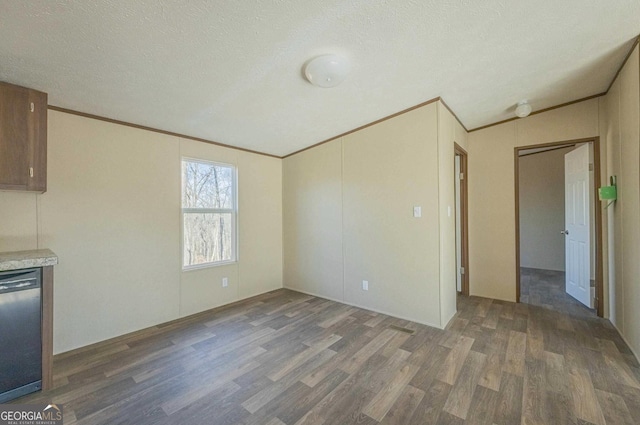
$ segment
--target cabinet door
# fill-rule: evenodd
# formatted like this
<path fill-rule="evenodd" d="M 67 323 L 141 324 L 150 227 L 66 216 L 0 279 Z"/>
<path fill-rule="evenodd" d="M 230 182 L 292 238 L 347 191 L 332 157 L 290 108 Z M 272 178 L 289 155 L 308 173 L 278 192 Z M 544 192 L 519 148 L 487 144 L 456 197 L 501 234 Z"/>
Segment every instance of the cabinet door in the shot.
<path fill-rule="evenodd" d="M 24 88 L 0 83 L 0 189 L 27 190 L 29 179 L 30 150 L 29 143 L 29 116 L 30 112 L 29 91 Z"/>
<path fill-rule="evenodd" d="M 29 177 L 27 186 L 27 190 L 41 192 L 45 192 L 47 187 L 47 94 L 29 89 L 29 103 L 28 130 L 29 162 L 28 166 L 29 172 Z"/>

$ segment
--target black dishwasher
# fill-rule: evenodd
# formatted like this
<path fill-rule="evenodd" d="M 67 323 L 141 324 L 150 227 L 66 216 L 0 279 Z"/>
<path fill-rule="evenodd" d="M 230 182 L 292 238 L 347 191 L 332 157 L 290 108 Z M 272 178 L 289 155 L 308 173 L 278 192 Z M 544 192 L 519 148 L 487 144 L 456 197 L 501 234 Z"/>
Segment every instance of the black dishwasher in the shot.
<path fill-rule="evenodd" d="M 42 369 L 41 306 L 41 269 L 24 269 L 5 272 L 0 272 L 0 403 L 10 400 L 41 389 Z"/>

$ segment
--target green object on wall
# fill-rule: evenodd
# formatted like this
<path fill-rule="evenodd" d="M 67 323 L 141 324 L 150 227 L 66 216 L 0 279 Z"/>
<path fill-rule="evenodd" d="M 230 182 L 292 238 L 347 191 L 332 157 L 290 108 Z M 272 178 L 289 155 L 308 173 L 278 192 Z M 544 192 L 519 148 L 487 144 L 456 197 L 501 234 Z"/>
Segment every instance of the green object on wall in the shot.
<path fill-rule="evenodd" d="M 600 200 L 616 200 L 617 198 L 617 187 L 615 186 L 604 186 L 599 188 L 599 196 Z"/>

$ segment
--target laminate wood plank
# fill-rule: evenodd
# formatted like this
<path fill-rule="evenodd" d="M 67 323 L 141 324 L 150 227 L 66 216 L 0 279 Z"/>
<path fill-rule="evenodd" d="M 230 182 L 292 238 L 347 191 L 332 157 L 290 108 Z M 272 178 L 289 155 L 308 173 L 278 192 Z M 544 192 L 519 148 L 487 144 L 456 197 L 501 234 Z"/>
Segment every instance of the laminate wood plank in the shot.
<path fill-rule="evenodd" d="M 575 331 L 570 317 L 565 315 L 559 315 L 556 325 L 558 329 L 565 330 L 570 332 L 574 332 Z"/>
<path fill-rule="evenodd" d="M 494 352 L 489 355 L 488 356 L 483 370 L 479 380 L 478 385 L 499 392 L 502 375 L 502 365 L 504 358 L 504 353 Z"/>
<path fill-rule="evenodd" d="M 311 387 L 313 387 L 323 380 L 343 362 L 350 358 L 366 344 L 370 339 L 363 334 L 361 334 L 350 340 L 350 345 L 342 347 L 341 351 L 328 362 L 312 371 L 307 375 L 301 379 L 302 382 Z M 340 341 L 343 341 L 348 338 L 344 338 Z"/>
<path fill-rule="evenodd" d="M 554 353 L 548 352 L 544 352 L 545 370 L 545 374 L 546 390 L 555 393 L 568 393 L 568 378 L 564 356 Z"/>
<path fill-rule="evenodd" d="M 633 425 L 637 424 L 632 417 L 623 398 L 615 394 L 598 390 L 596 390 L 596 395 L 597 397 L 607 424 Z"/>
<path fill-rule="evenodd" d="M 623 398 L 628 409 L 636 424 L 640 423 L 640 392 L 634 388 L 621 385 L 617 393 Z"/>
<path fill-rule="evenodd" d="M 447 399 L 443 410 L 462 419 L 466 419 L 468 410 L 471 405 L 475 390 L 481 376 L 486 359 L 486 355 L 471 351 L 457 380 Z"/>
<path fill-rule="evenodd" d="M 544 348 L 544 340 L 543 333 L 535 329 L 530 328 L 527 333 L 526 344 L 526 357 L 541 360 L 543 360 L 545 351 Z"/>
<path fill-rule="evenodd" d="M 290 407 L 296 405 L 298 400 L 307 395 L 312 389 L 298 381 L 294 383 L 279 394 L 269 402 L 256 411 L 242 421 L 242 425 L 261 425 L 275 418 L 278 418 L 290 409 Z"/>
<path fill-rule="evenodd" d="M 482 321 L 474 321 L 476 320 L 470 322 L 466 329 L 461 333 L 465 336 L 473 339 L 474 343 L 470 350 L 485 354 L 486 354 L 492 350 L 491 341 L 495 330 L 493 329 L 482 326 Z"/>
<path fill-rule="evenodd" d="M 429 388 L 422 400 L 414 412 L 407 424 L 436 424 L 438 420 L 452 387 L 444 382 L 439 381 L 435 381 Z"/>
<path fill-rule="evenodd" d="M 425 395 L 424 391 L 408 385 L 406 385 L 396 402 L 385 416 L 381 423 L 384 425 L 405 425 L 410 423 L 410 419 Z"/>
<path fill-rule="evenodd" d="M 411 382 L 411 385 L 421 389 L 427 393 L 429 389 L 433 384 L 437 377 L 441 372 L 441 368 L 448 357 L 451 350 L 437 344 L 429 353 L 429 361 L 422 366 Z M 413 364 L 411 356 L 407 361 Z"/>
<path fill-rule="evenodd" d="M 459 339 L 462 332 L 468 326 L 469 320 L 465 319 L 464 323 L 464 327 L 457 330 L 448 329 L 438 343 L 442 346 L 447 348 L 452 349 L 459 343 Z"/>
<path fill-rule="evenodd" d="M 547 391 L 546 396 L 546 406 L 547 410 L 546 414 L 549 419 L 550 423 L 557 424 L 576 424 L 581 420 L 576 417 L 572 396 L 570 392 L 566 392 L 560 393 Z"/>
<path fill-rule="evenodd" d="M 170 346 L 157 350 L 151 351 L 147 354 L 138 355 L 137 358 L 124 364 L 119 363 L 112 366 L 103 372 L 105 376 L 109 377 L 127 372 L 138 367 L 148 367 L 148 365 L 156 360 L 172 356 L 172 354 L 187 355 L 197 352 L 198 351 L 191 346 L 169 345 Z"/>
<path fill-rule="evenodd" d="M 340 365 L 341 369 L 348 373 L 352 373 L 362 366 L 363 363 L 376 352 L 380 349 L 395 336 L 397 332 L 390 329 L 385 329 L 375 338 L 356 353 L 349 359 L 345 361 L 345 363 Z"/>
<path fill-rule="evenodd" d="M 318 413 L 312 410 L 308 412 L 305 416 L 295 423 L 295 425 L 322 425 L 325 423 L 325 419 L 317 414 Z"/>
<path fill-rule="evenodd" d="M 399 397 L 403 388 L 408 384 L 417 372 L 419 367 L 409 364 L 405 364 L 395 375 L 389 382 L 364 408 L 363 413 L 377 421 L 381 421 Z"/>
<path fill-rule="evenodd" d="M 376 315 L 364 323 L 365 326 L 371 327 L 375 327 L 379 325 L 380 323 L 386 319 L 386 316 L 379 314 Z"/>
<path fill-rule="evenodd" d="M 306 372 L 306 368 L 301 365 L 287 374 L 286 379 L 279 380 L 275 385 L 264 390 L 242 403 L 242 406 L 251 413 L 255 413 L 259 409 L 283 392 L 291 385 L 300 379 Z M 332 357 L 336 353 L 330 350 L 323 350 L 307 361 L 310 365 L 310 367 L 314 368 L 324 363 Z"/>
<path fill-rule="evenodd" d="M 520 423 L 522 419 L 522 406 L 523 396 L 522 398 L 524 378 L 519 376 L 504 372 L 501 382 L 501 387 L 498 395 L 498 399 L 494 415 L 494 423 L 497 425 L 511 425 Z"/>
<path fill-rule="evenodd" d="M 304 395 L 297 400 L 290 408 L 278 415 L 285 423 L 290 424 L 296 423 L 302 418 L 316 405 L 339 385 L 347 379 L 349 375 L 339 369 L 335 369 L 328 376 Z"/>
<path fill-rule="evenodd" d="M 300 297 L 289 301 L 276 307 L 276 308 L 265 311 L 265 314 L 270 316 L 279 313 L 285 313 L 290 311 L 295 308 L 297 308 L 299 304 L 305 303 L 314 298 L 310 296 L 302 296 Z"/>
<path fill-rule="evenodd" d="M 511 331 L 510 334 L 506 353 L 505 362 L 503 370 L 508 373 L 514 374 L 520 376 L 524 376 L 525 357 L 526 349 L 526 334 L 521 332 Z"/>
<path fill-rule="evenodd" d="M 454 415 L 449 414 L 448 412 L 442 411 L 437 420 L 436 425 L 462 425 L 464 424 L 464 420 Z"/>
<path fill-rule="evenodd" d="M 320 327 L 324 328 L 328 328 L 348 317 L 356 311 L 356 309 L 352 308 L 347 308 L 342 312 L 331 317 L 324 321 L 320 323 L 319 324 Z"/>
<path fill-rule="evenodd" d="M 419 348 L 425 345 L 437 345 L 444 335 L 445 335 L 446 331 L 439 329 L 425 326 L 423 327 L 418 327 L 415 332 L 413 336 L 406 341 L 400 348 L 413 353 Z"/>
<path fill-rule="evenodd" d="M 353 338 L 355 336 L 355 332 L 362 333 L 364 328 L 362 324 L 358 323 L 356 319 L 352 316 L 351 316 L 329 328 L 314 327 L 319 331 L 317 335 L 314 335 L 302 341 L 303 344 L 310 347 L 315 345 L 332 335 L 339 335 L 341 341 L 345 336 Z M 347 341 L 340 344 L 334 343 L 334 347 L 340 347 L 349 341 Z M 334 349 L 334 351 L 339 351 L 339 349 Z"/>
<path fill-rule="evenodd" d="M 181 394 L 162 404 L 162 408 L 167 415 L 170 415 L 183 408 L 188 406 L 197 400 L 226 384 L 228 382 L 252 370 L 259 366 L 259 363 L 255 362 L 251 362 L 242 365 L 222 376 L 217 377 L 214 382 L 208 382 L 189 391 Z M 233 383 L 233 388 L 236 390 L 240 388 L 237 384 Z"/>
<path fill-rule="evenodd" d="M 278 370 L 267 375 L 271 380 L 275 381 L 279 380 L 297 367 L 304 363 L 341 339 L 341 336 L 333 334 L 323 340 L 295 356 L 288 361 Z"/>
<path fill-rule="evenodd" d="M 366 333 L 364 329 L 369 329 L 357 320 L 351 316 L 345 320 L 343 326 L 337 326 L 326 329 L 322 335 L 326 335 L 330 331 L 342 337 L 340 340 L 333 344 L 330 348 L 337 352 L 342 352 L 347 347 L 351 346 L 354 340 L 360 337 L 364 337 Z M 307 340 L 303 343 L 307 344 Z M 372 338 L 368 338 L 369 341 Z"/>
<path fill-rule="evenodd" d="M 496 329 L 498 322 L 502 312 L 503 306 L 499 304 L 491 304 L 491 306 L 485 318 L 482 323 L 482 326 L 491 329 Z"/>
<path fill-rule="evenodd" d="M 571 365 L 587 370 L 589 369 L 589 362 L 586 357 L 592 354 L 591 350 L 581 350 L 577 348 L 573 348 L 569 346 L 567 346 L 564 351 L 565 363 L 567 365 Z"/>
<path fill-rule="evenodd" d="M 500 318 L 509 321 L 513 320 L 514 314 L 514 305 L 513 303 L 509 303 L 505 305 L 504 304 L 501 311 Z"/>
<path fill-rule="evenodd" d="M 545 378 L 546 374 L 544 361 L 536 359 L 531 359 L 526 362 L 525 369 L 523 389 L 522 416 L 527 424 L 537 424 L 544 425 L 549 423 L 548 412 L 546 405 L 546 385 Z"/>
<path fill-rule="evenodd" d="M 484 387 L 478 386 L 475 390 L 473 398 L 467 414 L 467 418 L 464 425 L 492 425 L 493 423 L 494 413 L 498 399 L 498 393 L 490 389 Z"/>
<path fill-rule="evenodd" d="M 623 384 L 635 388 L 640 389 L 640 384 L 630 367 L 626 362 L 622 355 L 618 350 L 614 342 L 607 340 L 597 339 L 599 346 L 604 356 L 605 363 L 612 374 L 619 384 Z"/>
<path fill-rule="evenodd" d="M 461 336 L 458 340 L 457 344 L 452 348 L 440 370 L 436 378 L 448 384 L 453 385 L 455 382 L 461 370 L 474 342 L 472 338 Z"/>
<path fill-rule="evenodd" d="M 481 317 L 483 318 L 486 317 L 488 312 L 491 307 L 493 300 L 488 298 L 482 298 L 480 302 L 476 308 L 474 316 Z"/>
<path fill-rule="evenodd" d="M 333 409 L 331 409 L 331 414 L 327 414 L 326 424 L 351 424 L 374 425 L 380 423 L 362 412 L 364 407 L 375 394 L 365 391 L 356 391 L 348 394 L 343 399 L 339 401 Z"/>
<path fill-rule="evenodd" d="M 570 364 L 568 368 L 569 376 L 569 381 L 574 403 L 575 414 L 579 418 L 597 425 L 605 425 L 605 421 L 588 371 Z"/>
<path fill-rule="evenodd" d="M 398 349 L 412 336 L 406 333 L 402 332 L 398 332 L 382 349 L 381 354 L 386 357 L 390 357 L 395 354 Z"/>
<path fill-rule="evenodd" d="M 395 354 L 388 359 L 379 369 L 373 372 L 370 378 L 361 385 L 367 390 L 376 393 L 382 390 L 387 382 L 405 365 L 407 360 L 411 353 L 407 352 L 408 351 L 398 349 Z"/>
<path fill-rule="evenodd" d="M 175 374 L 169 379 L 160 375 L 145 381 L 138 385 L 122 385 L 128 382 L 114 381 L 113 386 L 100 389 L 93 394 L 83 395 L 70 403 L 75 410 L 79 418 L 90 414 L 98 410 L 103 414 L 108 416 L 113 409 L 121 409 L 125 406 L 135 405 L 144 407 L 144 402 L 149 402 L 150 408 L 157 406 L 157 410 L 162 410 L 162 405 L 171 400 L 196 394 L 211 381 L 220 384 L 224 384 L 238 375 L 238 371 L 245 371 L 254 366 L 256 362 L 250 362 L 256 352 L 247 351 L 232 361 L 227 362 L 228 368 L 193 369 Z M 255 351 L 259 352 L 259 347 Z"/>
<path fill-rule="evenodd" d="M 349 394 L 357 391 L 359 381 L 366 381 L 370 375 L 387 360 L 384 356 L 374 355 L 365 361 L 361 368 L 344 381 L 328 394 L 303 417 L 296 424 L 324 422 L 326 418 L 332 414 L 332 411 L 338 408 L 341 402 Z"/>

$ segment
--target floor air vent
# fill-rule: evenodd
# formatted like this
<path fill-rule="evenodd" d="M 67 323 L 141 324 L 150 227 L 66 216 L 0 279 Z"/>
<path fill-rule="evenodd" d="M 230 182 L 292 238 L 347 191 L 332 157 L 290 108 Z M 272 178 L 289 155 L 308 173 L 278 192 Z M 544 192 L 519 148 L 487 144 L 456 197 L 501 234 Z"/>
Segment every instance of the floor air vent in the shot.
<path fill-rule="evenodd" d="M 398 331 L 403 332 L 408 334 L 412 334 L 416 331 L 410 329 L 394 325 L 390 325 L 389 328 Z"/>

